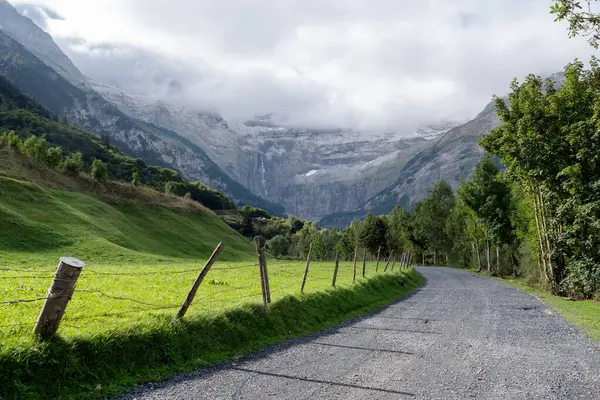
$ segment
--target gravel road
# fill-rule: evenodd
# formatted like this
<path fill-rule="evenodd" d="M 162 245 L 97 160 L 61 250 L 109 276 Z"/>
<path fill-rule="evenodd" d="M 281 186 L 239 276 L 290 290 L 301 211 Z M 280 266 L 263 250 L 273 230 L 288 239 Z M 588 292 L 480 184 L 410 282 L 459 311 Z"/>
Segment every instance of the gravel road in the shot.
<path fill-rule="evenodd" d="M 407 399 L 600 399 L 600 345 L 585 338 L 581 332 L 559 317 L 532 296 L 494 280 L 457 270 L 442 268 L 418 268 L 427 280 L 425 285 L 403 300 L 370 314 L 312 336 L 272 347 L 256 354 L 192 374 L 187 374 L 159 384 L 149 384 L 122 396 L 119 400 L 184 399 Z"/>

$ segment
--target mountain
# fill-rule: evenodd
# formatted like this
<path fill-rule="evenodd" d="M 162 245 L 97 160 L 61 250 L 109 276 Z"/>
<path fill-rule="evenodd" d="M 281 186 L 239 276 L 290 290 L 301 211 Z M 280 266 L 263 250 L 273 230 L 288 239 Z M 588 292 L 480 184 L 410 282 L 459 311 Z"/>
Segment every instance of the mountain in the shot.
<path fill-rule="evenodd" d="M 358 131 L 301 129 L 279 125 L 272 116 L 257 117 L 253 120 L 229 123 L 217 114 L 192 108 L 187 105 L 185 99 L 173 97 L 153 98 L 146 95 L 130 93 L 106 84 L 92 83 L 95 90 L 124 113 L 157 126 L 174 131 L 200 148 L 227 174 L 257 195 L 284 206 L 288 214 L 314 221 L 333 212 L 352 210 L 394 182 L 405 163 L 415 154 L 430 145 L 431 141 L 455 126 L 451 123 L 421 129 L 409 136 L 393 133 L 367 133 Z"/>
<path fill-rule="evenodd" d="M 7 2 L 0 0 L 0 73 L 24 93 L 32 97 L 53 113 L 86 130 L 107 138 L 127 154 L 142 158 L 148 162 L 178 170 L 188 179 L 197 180 L 206 185 L 220 190 L 238 202 L 264 208 L 277 215 L 285 214 L 283 207 L 260 198 L 232 179 L 197 146 L 175 132 L 129 116 L 107 101 L 91 87 L 81 74 L 47 34 L 30 20 L 22 16 Z"/>
<path fill-rule="evenodd" d="M 492 102 L 485 107 L 483 111 L 472 120 L 447 132 L 413 157 L 404 166 L 393 184 L 372 197 L 358 208 L 350 212 L 334 213 L 320 220 L 320 226 L 337 227 L 345 226 L 352 221 L 363 217 L 369 212 L 376 214 L 389 213 L 397 203 L 410 208 L 427 196 L 427 192 L 439 179 L 445 179 L 455 190 L 461 179 L 470 177 L 476 165 L 484 155 L 484 151 L 478 144 L 480 138 L 494 128 L 501 125 Z"/>

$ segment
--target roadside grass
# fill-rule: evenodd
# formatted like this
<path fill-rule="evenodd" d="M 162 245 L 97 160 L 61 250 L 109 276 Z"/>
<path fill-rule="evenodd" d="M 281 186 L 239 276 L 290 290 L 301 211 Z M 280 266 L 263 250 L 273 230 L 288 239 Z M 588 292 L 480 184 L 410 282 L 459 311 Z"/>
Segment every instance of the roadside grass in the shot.
<path fill-rule="evenodd" d="M 357 276 L 357 284 L 352 284 L 352 263 L 341 263 L 337 288 L 330 288 L 333 263 L 313 263 L 304 295 L 299 293 L 304 264 L 270 262 L 269 269 L 273 302 L 265 309 L 261 302 L 258 266 L 230 269 L 238 266 L 234 263 L 218 263 L 210 272 L 200 289 L 196 300 L 182 321 L 175 320 L 174 316 L 196 276 L 195 272 L 165 275 L 110 275 L 112 271 L 123 271 L 106 267 L 84 269 L 76 290 L 100 290 L 111 298 L 95 292 L 75 292 L 57 336 L 52 342 L 40 342 L 31 335 L 33 324 L 41 306 L 40 302 L 14 304 L 3 308 L 0 320 L 0 376 L 7 377 L 0 387 L 0 399 L 98 399 L 143 382 L 161 380 L 180 372 L 196 370 L 300 335 L 311 333 L 386 304 L 407 294 L 423 283 L 422 278 L 414 269 L 374 274 L 374 263 L 368 264 L 367 280 Z M 22 280 L 0 279 L 2 290 L 0 299 L 33 298 L 44 295 L 51 279 L 51 275 L 46 278 Z M 160 268 L 140 267 L 128 267 L 127 273 L 159 272 Z M 160 309 L 123 299 L 128 298 L 170 308 Z M 199 265 L 186 264 L 168 267 L 169 272 Z M 0 276 L 18 273 L 3 271 Z M 35 268 L 26 271 L 36 275 Z"/>
<path fill-rule="evenodd" d="M 572 324 L 583 330 L 590 339 L 600 342 L 600 302 L 593 300 L 576 301 L 560 296 L 552 295 L 545 291 L 527 284 L 524 278 L 512 277 L 491 277 L 493 278 L 514 287 L 530 293 L 559 313 L 564 318 Z M 472 269 L 468 272 L 489 277 L 485 272 L 478 273 Z"/>

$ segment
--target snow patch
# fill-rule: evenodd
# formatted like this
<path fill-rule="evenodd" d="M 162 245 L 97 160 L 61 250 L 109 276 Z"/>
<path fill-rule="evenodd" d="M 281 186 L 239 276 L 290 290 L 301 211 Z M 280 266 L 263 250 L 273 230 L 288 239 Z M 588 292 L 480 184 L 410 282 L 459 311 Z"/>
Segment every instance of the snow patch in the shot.
<path fill-rule="evenodd" d="M 315 170 L 312 170 L 305 174 L 306 177 L 309 177 L 314 175 L 319 171 Z"/>

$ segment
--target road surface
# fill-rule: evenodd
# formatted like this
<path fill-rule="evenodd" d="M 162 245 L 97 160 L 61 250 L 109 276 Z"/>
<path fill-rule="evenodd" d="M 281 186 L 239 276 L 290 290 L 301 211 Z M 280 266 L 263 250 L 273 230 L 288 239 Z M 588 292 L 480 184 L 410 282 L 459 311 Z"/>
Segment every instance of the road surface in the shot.
<path fill-rule="evenodd" d="M 119 400 L 185 399 L 431 399 L 600 399 L 600 345 L 585 338 L 583 334 L 530 295 L 494 280 L 457 270 L 444 268 L 418 268 L 427 280 L 425 285 L 403 300 L 365 316 L 312 336 L 271 347 L 259 353 L 192 374 L 187 374 L 159 384 L 149 384 L 122 396 Z"/>

